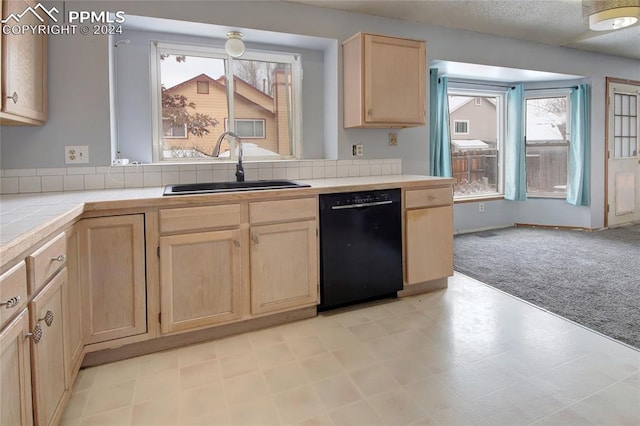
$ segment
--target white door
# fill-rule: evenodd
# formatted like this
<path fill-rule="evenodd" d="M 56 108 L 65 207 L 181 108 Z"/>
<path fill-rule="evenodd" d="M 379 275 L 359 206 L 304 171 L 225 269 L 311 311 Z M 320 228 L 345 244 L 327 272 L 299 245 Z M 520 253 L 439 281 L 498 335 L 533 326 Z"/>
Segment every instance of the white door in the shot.
<path fill-rule="evenodd" d="M 638 115 L 640 111 L 640 86 L 609 81 L 608 97 L 609 101 L 607 121 L 608 131 L 608 159 L 607 163 L 608 197 L 608 204 L 607 225 L 612 227 L 640 221 L 640 144 L 638 136 L 640 132 L 640 121 Z"/>

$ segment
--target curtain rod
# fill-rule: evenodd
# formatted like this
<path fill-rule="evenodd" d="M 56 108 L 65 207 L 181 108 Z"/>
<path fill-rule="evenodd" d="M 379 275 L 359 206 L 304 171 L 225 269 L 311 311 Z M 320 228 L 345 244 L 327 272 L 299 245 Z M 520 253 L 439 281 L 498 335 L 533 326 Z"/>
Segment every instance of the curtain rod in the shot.
<path fill-rule="evenodd" d="M 474 85 L 487 86 L 505 88 L 505 89 L 509 87 L 509 85 L 501 85 L 489 83 L 485 83 L 469 81 L 450 79 L 448 81 L 453 83 L 464 84 Z"/>
<path fill-rule="evenodd" d="M 539 88 L 525 89 L 525 91 L 547 90 L 569 89 L 578 89 L 578 86 L 574 86 L 576 85 L 572 86 L 563 87 L 545 88 Z"/>
<path fill-rule="evenodd" d="M 516 87 L 510 84 L 504 85 L 494 84 L 469 81 L 450 79 L 448 81 L 453 83 L 462 84 L 476 85 L 483 86 L 487 86 L 505 88 L 505 89 L 510 88 L 512 89 Z M 579 87 L 574 85 L 575 86 L 561 87 L 543 88 L 539 88 L 525 89 L 525 91 L 549 90 L 568 89 L 576 89 Z"/>

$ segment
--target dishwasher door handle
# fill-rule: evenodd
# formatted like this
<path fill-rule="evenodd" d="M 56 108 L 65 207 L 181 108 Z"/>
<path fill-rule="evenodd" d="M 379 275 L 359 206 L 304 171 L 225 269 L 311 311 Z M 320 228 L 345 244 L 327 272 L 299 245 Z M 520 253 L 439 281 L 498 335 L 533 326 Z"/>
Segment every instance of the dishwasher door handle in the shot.
<path fill-rule="evenodd" d="M 389 200 L 387 201 L 383 201 L 368 203 L 363 203 L 347 205 L 342 205 L 332 206 L 331 208 L 332 210 L 349 209 L 359 208 L 366 207 L 375 206 L 388 205 L 393 203 L 393 201 Z"/>

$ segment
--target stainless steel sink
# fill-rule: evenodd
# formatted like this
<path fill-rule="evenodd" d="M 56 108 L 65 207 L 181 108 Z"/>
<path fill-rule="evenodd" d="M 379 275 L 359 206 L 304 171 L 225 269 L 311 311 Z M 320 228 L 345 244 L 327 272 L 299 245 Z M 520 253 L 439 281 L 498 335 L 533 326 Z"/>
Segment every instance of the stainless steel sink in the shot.
<path fill-rule="evenodd" d="M 259 180 L 255 181 L 236 182 L 234 181 L 224 182 L 217 182 L 186 184 L 167 185 L 164 190 L 163 196 L 199 194 L 225 192 L 282 189 L 308 187 L 311 185 L 285 180 Z"/>

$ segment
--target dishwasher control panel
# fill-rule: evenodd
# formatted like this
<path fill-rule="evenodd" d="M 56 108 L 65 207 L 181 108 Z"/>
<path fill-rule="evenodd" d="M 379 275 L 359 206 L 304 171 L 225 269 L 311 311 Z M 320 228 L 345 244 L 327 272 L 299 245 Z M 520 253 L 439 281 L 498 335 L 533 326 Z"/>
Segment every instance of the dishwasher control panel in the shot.
<path fill-rule="evenodd" d="M 354 192 L 327 194 L 323 194 L 320 198 L 321 203 L 320 208 L 339 208 L 349 206 L 355 206 L 378 205 L 382 203 L 386 204 L 400 202 L 400 189 L 391 189 L 389 190 L 378 190 L 372 191 Z"/>

